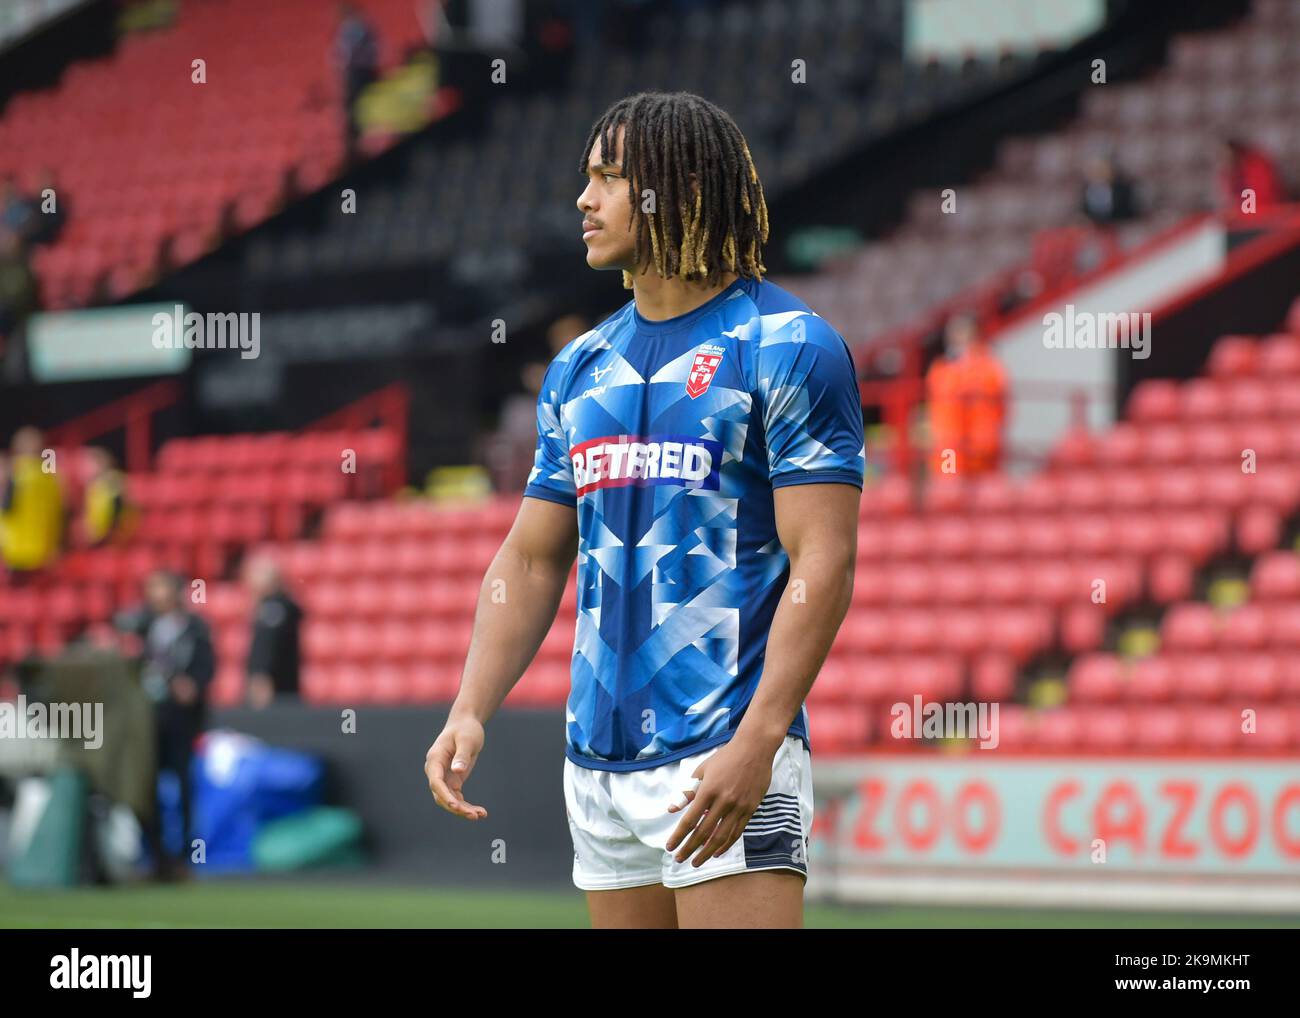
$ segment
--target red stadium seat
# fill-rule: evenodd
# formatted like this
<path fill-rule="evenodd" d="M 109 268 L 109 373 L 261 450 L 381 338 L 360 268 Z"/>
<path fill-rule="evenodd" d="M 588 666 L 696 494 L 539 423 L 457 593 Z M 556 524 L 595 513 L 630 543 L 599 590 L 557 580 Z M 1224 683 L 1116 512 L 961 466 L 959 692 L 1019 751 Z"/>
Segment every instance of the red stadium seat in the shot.
<path fill-rule="evenodd" d="M 1069 673 L 1068 682 L 1071 700 L 1081 702 L 1114 702 L 1120 698 L 1124 685 L 1122 666 L 1118 658 L 1113 654 L 1096 653 L 1084 655 L 1076 659 Z"/>
<path fill-rule="evenodd" d="M 1176 698 L 1183 701 L 1213 701 L 1222 699 L 1227 689 L 1227 679 L 1224 660 L 1216 654 L 1189 654 L 1175 657 L 1173 671 Z"/>
<path fill-rule="evenodd" d="M 861 518 L 904 515 L 910 511 L 912 504 L 911 485 L 907 478 L 899 476 L 889 476 L 870 485 L 864 490 L 860 505 Z"/>
<path fill-rule="evenodd" d="M 1287 551 L 1274 551 L 1260 556 L 1256 561 L 1252 570 L 1250 580 L 1252 596 L 1261 601 L 1300 601 L 1300 555 Z"/>
<path fill-rule="evenodd" d="M 1284 377 L 1292 378 L 1300 374 L 1300 336 L 1284 333 L 1280 333 L 1268 337 L 1261 343 L 1258 358 L 1258 370 L 1262 376 L 1271 378 Z"/>
<path fill-rule="evenodd" d="M 1066 707 L 1040 712 L 1034 720 L 1034 743 L 1038 748 L 1051 751 L 1073 750 L 1082 742 L 1083 722 L 1080 712 Z"/>
<path fill-rule="evenodd" d="M 1267 609 L 1260 605 L 1247 603 L 1236 608 L 1223 618 L 1218 633 L 1218 643 L 1221 648 L 1237 651 L 1257 650 L 1266 646 L 1268 638 L 1269 618 Z"/>
<path fill-rule="evenodd" d="M 1218 620 L 1213 608 L 1204 603 L 1185 603 L 1172 606 L 1166 615 L 1161 630 L 1163 646 L 1172 651 L 1209 651 L 1214 645 L 1218 628 Z"/>
<path fill-rule="evenodd" d="M 1258 347 L 1254 339 L 1246 336 L 1224 336 L 1215 342 L 1207 363 L 1207 370 L 1212 376 L 1224 378 L 1253 375 L 1256 370 Z"/>
<path fill-rule="evenodd" d="M 1156 558 L 1150 565 L 1149 587 L 1152 599 L 1158 603 L 1167 604 L 1186 599 L 1191 596 L 1194 582 L 1194 569 L 1192 561 L 1188 556 L 1180 554 L 1166 554 Z"/>
<path fill-rule="evenodd" d="M 971 694 L 977 701 L 998 702 L 1010 700 L 1014 695 L 1017 677 L 1017 670 L 1014 662 L 1009 656 L 995 653 L 987 653 L 979 656 L 974 663 L 971 676 Z"/>
<path fill-rule="evenodd" d="M 1284 648 L 1300 653 L 1300 602 L 1287 602 L 1270 605 L 1268 609 L 1270 617 L 1269 630 L 1270 639 L 1273 647 L 1280 649 Z"/>
<path fill-rule="evenodd" d="M 1062 618 L 1060 639 L 1063 646 L 1070 654 L 1080 654 L 1097 649 L 1103 644 L 1106 628 L 1106 614 L 1102 605 L 1085 604 L 1067 607 Z"/>
<path fill-rule="evenodd" d="M 1249 556 L 1255 556 L 1275 547 L 1281 539 L 1283 524 L 1281 516 L 1277 510 L 1269 506 L 1254 505 L 1246 507 L 1238 518 L 1236 528 L 1236 543 L 1239 550 Z"/>
<path fill-rule="evenodd" d="M 1143 706 L 1130 708 L 1133 712 L 1131 728 L 1133 748 L 1142 751 L 1167 752 L 1183 748 L 1188 745 L 1188 721 L 1186 712 L 1180 707 Z"/>
<path fill-rule="evenodd" d="M 1172 421 L 1177 420 L 1182 414 L 1182 402 L 1178 384 L 1171 381 L 1156 379 L 1149 379 L 1138 384 L 1134 389 L 1128 405 L 1128 415 L 1132 420 L 1141 422 Z"/>
<path fill-rule="evenodd" d="M 1249 703 L 1276 700 L 1282 691 L 1282 667 L 1277 657 L 1269 653 L 1249 653 L 1229 657 L 1225 663 L 1226 693 L 1229 698 L 1241 698 Z"/>
<path fill-rule="evenodd" d="M 1221 381 L 1211 378 L 1197 378 L 1184 383 L 1180 393 L 1181 415 L 1187 420 L 1202 423 L 1210 421 L 1221 421 L 1228 418 L 1230 409 L 1227 394 L 1227 387 Z"/>
<path fill-rule="evenodd" d="M 1241 737 L 1241 715 L 1232 707 L 1208 706 L 1189 706 L 1185 708 L 1187 721 L 1187 746 L 1192 749 L 1208 752 L 1219 752 L 1232 748 Z"/>
<path fill-rule="evenodd" d="M 1121 421 L 1103 435 L 1097 445 L 1096 458 L 1099 467 L 1111 469 L 1136 465 L 1142 461 L 1142 432 L 1132 424 Z"/>
<path fill-rule="evenodd" d="M 1128 748 L 1134 736 L 1135 724 L 1141 725 L 1140 719 L 1134 719 L 1129 709 L 1098 707 L 1082 711 L 1082 743 L 1086 748 L 1101 751 L 1118 751 Z"/>

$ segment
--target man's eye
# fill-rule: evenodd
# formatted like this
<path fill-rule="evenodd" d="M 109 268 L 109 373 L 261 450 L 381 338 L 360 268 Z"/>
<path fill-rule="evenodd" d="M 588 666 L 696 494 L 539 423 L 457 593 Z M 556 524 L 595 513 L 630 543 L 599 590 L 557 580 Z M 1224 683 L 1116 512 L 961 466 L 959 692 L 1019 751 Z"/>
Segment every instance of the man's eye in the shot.
<path fill-rule="evenodd" d="M 607 182 L 612 179 L 618 179 L 618 174 L 607 172 L 601 174 L 602 178 Z"/>

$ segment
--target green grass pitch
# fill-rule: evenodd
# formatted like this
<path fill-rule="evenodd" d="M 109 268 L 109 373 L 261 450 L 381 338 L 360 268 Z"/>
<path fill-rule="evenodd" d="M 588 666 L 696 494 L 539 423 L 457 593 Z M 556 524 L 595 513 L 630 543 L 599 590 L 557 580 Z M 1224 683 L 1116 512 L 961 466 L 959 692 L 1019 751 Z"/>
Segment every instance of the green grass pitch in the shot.
<path fill-rule="evenodd" d="M 438 928 L 584 928 L 588 926 L 584 898 L 579 891 L 510 892 L 352 884 L 223 880 L 182 885 L 31 891 L 0 885 L 0 927 L 11 928 Z M 812 928 L 1131 928 L 1300 928 L 1300 917 L 1206 915 L 1202 914 L 900 906 L 850 907 L 809 904 L 805 924 Z"/>

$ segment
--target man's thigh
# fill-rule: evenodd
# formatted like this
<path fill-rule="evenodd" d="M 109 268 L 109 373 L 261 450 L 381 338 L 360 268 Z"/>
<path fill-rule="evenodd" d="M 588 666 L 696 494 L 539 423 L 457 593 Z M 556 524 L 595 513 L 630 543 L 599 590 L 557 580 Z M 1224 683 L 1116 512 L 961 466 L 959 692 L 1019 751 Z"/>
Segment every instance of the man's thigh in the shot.
<path fill-rule="evenodd" d="M 680 929 L 703 928 L 772 928 L 793 929 L 802 928 L 804 879 L 800 874 L 790 870 L 762 870 L 728 875 L 675 889 L 677 925 Z"/>
<path fill-rule="evenodd" d="M 661 884 L 650 884 L 644 886 L 613 890 L 587 891 L 587 900 L 592 929 L 677 929 L 677 914 L 674 892 Z"/>

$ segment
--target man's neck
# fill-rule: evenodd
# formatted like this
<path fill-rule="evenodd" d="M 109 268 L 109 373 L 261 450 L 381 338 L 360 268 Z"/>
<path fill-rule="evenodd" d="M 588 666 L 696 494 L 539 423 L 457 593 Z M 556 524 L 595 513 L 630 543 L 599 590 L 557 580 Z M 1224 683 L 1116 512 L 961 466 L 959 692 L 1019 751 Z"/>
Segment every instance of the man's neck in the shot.
<path fill-rule="evenodd" d="M 738 278 L 735 272 L 724 272 L 718 284 L 711 286 L 705 283 L 692 282 L 677 278 L 662 278 L 652 269 L 642 274 L 633 274 L 633 289 L 636 308 L 642 317 L 650 321 L 662 321 L 686 314 L 706 303 Z"/>

